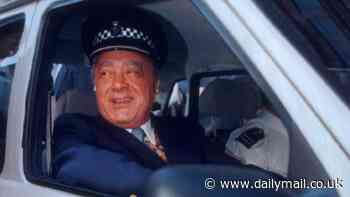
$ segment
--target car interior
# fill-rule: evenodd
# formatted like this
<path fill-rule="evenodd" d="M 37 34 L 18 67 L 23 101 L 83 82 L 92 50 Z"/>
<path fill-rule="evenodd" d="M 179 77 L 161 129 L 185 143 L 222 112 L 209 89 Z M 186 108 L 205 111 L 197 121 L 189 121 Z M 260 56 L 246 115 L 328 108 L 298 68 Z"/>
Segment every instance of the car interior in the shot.
<path fill-rule="evenodd" d="M 191 1 L 183 0 L 139 1 L 129 1 L 134 4 L 156 12 L 168 20 L 170 24 L 164 24 L 169 42 L 169 59 L 160 71 L 161 90 L 155 102 L 161 107 L 153 112 L 160 116 L 182 116 L 200 124 L 205 129 L 205 153 L 206 159 L 204 165 L 175 166 L 157 171 L 145 187 L 146 196 L 162 196 L 160 191 L 167 191 L 170 196 L 190 196 L 194 195 L 207 196 L 256 196 L 315 196 L 332 191 L 311 191 L 307 190 L 274 192 L 267 190 L 263 192 L 256 190 L 228 190 L 224 192 L 217 190 L 209 192 L 204 189 L 201 177 L 206 177 L 255 180 L 259 178 L 266 179 L 273 177 L 277 179 L 294 180 L 301 178 L 311 179 L 328 179 L 327 174 L 298 129 L 281 104 L 274 99 L 274 95 L 257 82 L 256 77 L 247 71 L 239 59 L 208 20 Z M 80 194 L 107 195 L 90 189 L 66 185 L 58 182 L 50 176 L 53 142 L 51 138 L 55 119 L 65 113 L 78 113 L 93 116 L 98 114 L 94 89 L 91 79 L 91 67 L 81 48 L 80 26 L 86 15 L 88 3 L 80 2 L 71 4 L 55 5 L 47 14 L 36 62 L 38 66 L 33 75 L 31 95 L 28 112 L 34 114 L 29 120 L 28 130 L 24 141 L 26 174 L 32 182 L 54 188 Z M 285 173 L 281 173 L 273 168 L 266 168 L 261 166 L 270 166 L 270 162 L 250 162 L 252 157 L 228 151 L 231 135 L 254 119 L 258 118 L 258 114 L 262 109 L 271 113 L 281 124 L 271 122 L 271 128 L 282 133 L 273 138 L 269 153 L 259 152 L 253 153 L 265 158 L 273 158 L 274 152 L 280 151 L 283 161 L 273 160 L 273 166 L 284 165 Z M 261 130 L 254 130 L 257 141 L 267 137 L 266 133 L 261 135 Z M 171 173 L 176 179 L 166 179 Z M 185 185 L 195 185 L 190 187 Z"/>

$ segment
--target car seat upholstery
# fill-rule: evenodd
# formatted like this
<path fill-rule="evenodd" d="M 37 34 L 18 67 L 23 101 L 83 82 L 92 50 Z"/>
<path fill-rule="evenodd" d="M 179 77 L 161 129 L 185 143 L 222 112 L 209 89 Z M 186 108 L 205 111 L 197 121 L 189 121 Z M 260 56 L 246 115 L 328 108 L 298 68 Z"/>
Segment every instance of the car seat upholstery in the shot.
<path fill-rule="evenodd" d="M 62 95 L 68 90 L 73 89 L 78 89 L 82 91 L 88 91 L 92 89 L 92 85 L 90 71 L 91 69 L 88 64 L 80 46 L 80 42 L 72 40 L 65 40 L 61 39 L 63 40 L 59 40 L 56 50 L 57 51 L 52 61 L 53 64 L 60 65 L 60 69 L 57 72 L 56 77 L 54 77 L 54 94 L 57 99 Z"/>
<path fill-rule="evenodd" d="M 57 45 L 55 57 L 52 59 L 53 64 L 57 64 L 60 65 L 53 78 L 54 84 L 54 95 L 56 99 L 56 103 L 53 116 L 55 118 L 63 113 L 79 113 L 89 115 L 97 115 L 97 110 L 94 92 L 92 91 L 91 70 L 83 54 L 79 40 L 73 40 L 68 36 L 61 36 L 61 37 Z"/>
<path fill-rule="evenodd" d="M 84 92 L 80 90 L 76 89 L 72 89 L 74 90 L 69 90 L 67 91 L 57 100 L 56 105 L 56 112 L 55 116 L 56 118 L 60 115 L 66 113 L 78 113 L 92 116 L 96 116 L 98 113 L 96 99 L 95 95 L 93 91 L 88 92 Z"/>

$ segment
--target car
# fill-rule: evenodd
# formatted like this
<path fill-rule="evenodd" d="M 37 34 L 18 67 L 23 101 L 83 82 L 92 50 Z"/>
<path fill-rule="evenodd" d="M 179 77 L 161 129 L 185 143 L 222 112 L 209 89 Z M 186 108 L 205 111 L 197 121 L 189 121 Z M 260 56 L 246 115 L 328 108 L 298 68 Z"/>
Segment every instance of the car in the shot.
<path fill-rule="evenodd" d="M 180 116 L 200 124 L 205 130 L 205 150 L 206 159 L 204 164 L 172 166 L 156 171 L 145 185 L 145 196 L 323 196 L 350 196 L 350 189 L 347 185 L 350 174 L 349 102 L 350 96 L 348 89 L 350 78 L 350 33 L 349 14 L 350 4 L 344 0 L 333 1 L 327 0 L 263 0 L 129 0 L 128 3 L 151 10 L 167 19 L 168 23 L 163 24 L 168 37 L 170 58 L 160 72 L 161 90 L 154 108 L 154 114 L 158 116 Z M 0 137 L 0 196 L 119 196 L 90 188 L 62 183 L 52 176 L 53 131 L 55 118 L 66 113 L 98 114 L 90 76 L 91 68 L 81 49 L 80 25 L 87 14 L 90 0 L 14 0 L 0 2 Z M 256 149 L 258 143 L 269 134 L 256 128 L 248 136 L 236 134 L 250 122 L 257 120 L 256 110 L 268 110 L 275 117 L 272 130 L 286 130 L 282 134 L 270 141 L 272 147 Z M 249 83 L 249 89 L 239 89 Z M 255 155 L 250 150 L 259 151 Z M 252 137 L 256 140 L 246 142 Z"/>

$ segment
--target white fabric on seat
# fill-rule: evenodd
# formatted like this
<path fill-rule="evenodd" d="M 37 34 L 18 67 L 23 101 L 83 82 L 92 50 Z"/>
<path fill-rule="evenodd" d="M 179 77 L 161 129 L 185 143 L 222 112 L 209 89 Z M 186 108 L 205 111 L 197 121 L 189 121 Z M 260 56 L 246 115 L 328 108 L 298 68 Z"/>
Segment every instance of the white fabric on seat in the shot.
<path fill-rule="evenodd" d="M 251 164 L 257 166 L 261 168 L 281 175 L 287 178 L 288 172 L 290 149 L 290 142 L 288 133 L 286 129 L 279 118 L 267 110 L 263 110 L 258 113 L 258 117 L 249 121 L 242 127 L 235 130 L 231 133 L 229 138 L 226 144 L 226 153 L 231 156 L 245 164 Z M 249 148 L 239 141 L 237 138 L 247 131 L 254 128 L 262 129 L 264 133 L 264 137 Z"/>

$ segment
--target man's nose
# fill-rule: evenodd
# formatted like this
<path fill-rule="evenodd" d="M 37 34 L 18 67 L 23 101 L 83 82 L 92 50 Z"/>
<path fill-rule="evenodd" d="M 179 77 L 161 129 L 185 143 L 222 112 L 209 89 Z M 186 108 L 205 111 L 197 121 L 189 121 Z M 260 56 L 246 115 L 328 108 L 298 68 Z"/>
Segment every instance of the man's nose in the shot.
<path fill-rule="evenodd" d="M 113 89 L 118 90 L 124 89 L 128 87 L 127 81 L 124 75 L 122 74 L 118 74 L 120 75 L 115 75 L 113 78 Z"/>

